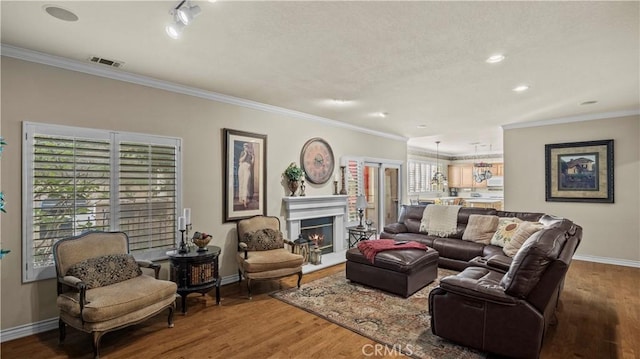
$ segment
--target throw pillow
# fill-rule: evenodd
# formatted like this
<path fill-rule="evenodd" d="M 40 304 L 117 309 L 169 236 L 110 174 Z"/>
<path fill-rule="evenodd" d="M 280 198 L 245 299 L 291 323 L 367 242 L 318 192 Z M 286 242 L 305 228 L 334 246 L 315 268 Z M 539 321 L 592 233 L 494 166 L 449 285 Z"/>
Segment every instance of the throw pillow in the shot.
<path fill-rule="evenodd" d="M 86 259 L 71 266 L 67 271 L 66 275 L 76 277 L 86 283 L 88 289 L 96 288 L 113 284 L 137 277 L 143 273 L 134 258 L 131 254 L 113 254 Z"/>
<path fill-rule="evenodd" d="M 249 232 L 244 234 L 244 238 L 241 239 L 241 241 L 247 244 L 247 250 L 252 251 L 259 251 L 275 249 L 282 248 L 284 247 L 284 241 L 282 233 L 278 230 L 267 228 L 263 229 L 260 229 L 253 232 Z"/>
<path fill-rule="evenodd" d="M 489 244 L 498 226 L 499 217 L 492 215 L 480 215 L 472 214 L 470 216 L 462 238 L 464 240 L 476 242 L 476 243 Z"/>
<path fill-rule="evenodd" d="M 500 247 L 504 247 L 506 243 L 510 241 L 518 226 L 522 222 L 519 218 L 513 217 L 500 217 L 497 229 L 490 241 L 490 244 L 495 245 Z"/>
<path fill-rule="evenodd" d="M 509 257 L 513 257 L 521 247 L 526 240 L 532 235 L 545 227 L 543 224 L 538 222 L 521 222 L 509 242 L 507 242 L 503 248 L 503 252 Z"/>

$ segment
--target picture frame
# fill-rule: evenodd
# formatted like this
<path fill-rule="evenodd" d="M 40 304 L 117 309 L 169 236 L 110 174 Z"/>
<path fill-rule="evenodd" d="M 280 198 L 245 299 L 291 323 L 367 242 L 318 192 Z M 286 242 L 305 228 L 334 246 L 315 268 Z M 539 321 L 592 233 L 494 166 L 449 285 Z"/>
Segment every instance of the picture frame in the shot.
<path fill-rule="evenodd" d="M 225 222 L 233 221 L 258 215 L 266 215 L 266 181 L 267 135 L 253 133 L 225 128 L 223 132 L 224 160 L 224 186 L 223 190 Z"/>
<path fill-rule="evenodd" d="M 549 202 L 577 202 L 614 203 L 614 139 L 605 140 L 549 144 L 545 145 L 545 199 Z"/>

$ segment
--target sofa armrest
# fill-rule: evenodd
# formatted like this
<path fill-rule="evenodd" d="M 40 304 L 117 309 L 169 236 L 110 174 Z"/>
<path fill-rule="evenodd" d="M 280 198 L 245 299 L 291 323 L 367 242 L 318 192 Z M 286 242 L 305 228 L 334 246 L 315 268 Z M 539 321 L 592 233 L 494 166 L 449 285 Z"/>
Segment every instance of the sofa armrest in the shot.
<path fill-rule="evenodd" d="M 147 268 L 152 269 L 154 270 L 154 274 L 156 279 L 159 279 L 159 272 L 161 268 L 161 264 L 156 264 L 148 260 L 142 260 L 138 259 L 136 261 L 141 268 Z"/>
<path fill-rule="evenodd" d="M 405 224 L 401 223 L 393 223 L 385 226 L 384 227 L 384 232 L 388 233 L 393 234 L 405 233 L 409 231 Z"/>
<path fill-rule="evenodd" d="M 501 255 L 496 255 L 489 257 L 487 260 L 487 264 L 489 267 L 496 268 L 501 271 L 504 272 L 508 271 L 510 267 L 512 260 L 510 257 Z"/>
<path fill-rule="evenodd" d="M 87 287 L 85 282 L 78 278 L 74 276 L 65 276 L 61 277 L 58 277 L 58 294 L 61 294 L 63 292 L 61 286 L 67 286 L 76 289 L 79 293 L 79 302 L 81 317 L 84 324 L 84 320 L 82 314 L 84 307 L 86 303 L 86 295 Z"/>
<path fill-rule="evenodd" d="M 490 302 L 503 305 L 516 305 L 519 300 L 505 293 L 503 288 L 498 285 L 491 282 L 484 282 L 486 281 L 455 275 L 445 277 L 441 280 L 439 285 L 442 289 L 452 293 L 471 298 Z"/>
<path fill-rule="evenodd" d="M 247 244 L 243 242 L 238 242 L 239 250 L 244 251 L 244 259 L 248 259 L 248 255 L 247 253 L 248 249 L 248 245 Z"/>

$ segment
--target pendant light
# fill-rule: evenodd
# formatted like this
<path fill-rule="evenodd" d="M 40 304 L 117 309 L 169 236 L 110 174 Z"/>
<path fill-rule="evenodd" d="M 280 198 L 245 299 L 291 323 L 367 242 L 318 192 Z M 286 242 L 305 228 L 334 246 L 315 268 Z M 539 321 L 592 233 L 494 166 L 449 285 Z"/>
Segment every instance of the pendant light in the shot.
<path fill-rule="evenodd" d="M 446 185 L 447 178 L 446 177 L 441 171 L 440 173 L 439 158 L 439 145 L 440 141 L 436 141 L 437 148 L 436 157 L 437 162 L 436 167 L 436 171 L 433 175 L 433 176 L 430 183 L 438 185 L 444 184 Z"/>

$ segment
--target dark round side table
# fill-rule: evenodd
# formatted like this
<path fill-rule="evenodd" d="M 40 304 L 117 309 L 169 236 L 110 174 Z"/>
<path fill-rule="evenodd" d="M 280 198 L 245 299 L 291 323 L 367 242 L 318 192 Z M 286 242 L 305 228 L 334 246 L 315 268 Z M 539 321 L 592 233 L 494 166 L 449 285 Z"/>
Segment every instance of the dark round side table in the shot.
<path fill-rule="evenodd" d="M 215 246 L 208 246 L 206 251 L 199 252 L 195 250 L 181 254 L 176 251 L 167 252 L 170 262 L 170 279 L 177 284 L 177 293 L 181 296 L 182 308 L 182 313 L 186 315 L 187 309 L 186 298 L 188 294 L 196 292 L 204 295 L 216 286 L 216 304 L 220 305 L 220 281 L 218 265 L 218 258 L 222 248 Z"/>

